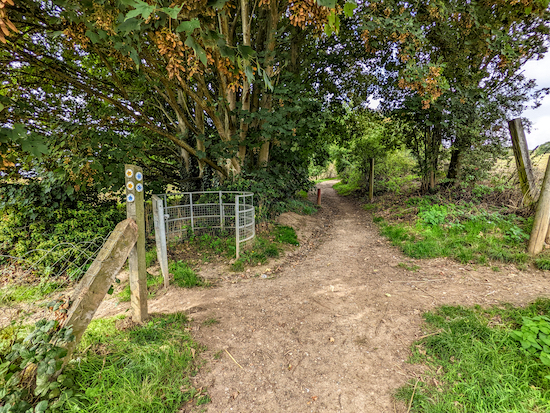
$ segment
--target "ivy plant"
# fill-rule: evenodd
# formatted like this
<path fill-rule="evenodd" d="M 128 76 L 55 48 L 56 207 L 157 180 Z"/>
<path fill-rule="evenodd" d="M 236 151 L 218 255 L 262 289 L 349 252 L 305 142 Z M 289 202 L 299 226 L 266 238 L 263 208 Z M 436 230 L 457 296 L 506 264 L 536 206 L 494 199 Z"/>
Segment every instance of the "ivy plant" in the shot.
<path fill-rule="evenodd" d="M 59 374 L 63 363 L 63 359 L 67 354 L 67 350 L 62 346 L 74 339 L 71 328 L 61 328 L 57 320 L 48 320 L 42 319 L 35 324 L 35 328 L 24 339 L 12 338 L 12 345 L 0 357 L 0 400 L 4 401 L 0 408 L 0 413 L 30 413 L 53 412 L 57 411 L 67 404 L 73 404 L 77 402 L 77 398 L 72 389 L 73 382 L 69 375 Z"/>

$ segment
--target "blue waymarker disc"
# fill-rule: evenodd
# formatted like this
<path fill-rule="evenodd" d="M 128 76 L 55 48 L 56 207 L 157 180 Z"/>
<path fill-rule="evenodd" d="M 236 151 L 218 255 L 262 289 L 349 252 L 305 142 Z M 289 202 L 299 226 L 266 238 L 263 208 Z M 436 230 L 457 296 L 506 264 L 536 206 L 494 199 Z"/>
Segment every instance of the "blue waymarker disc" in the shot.
<path fill-rule="evenodd" d="M 127 197 L 127 201 L 130 202 L 134 202 L 135 198 L 136 197 L 132 194 L 128 194 Z"/>
<path fill-rule="evenodd" d="M 143 178 L 143 174 L 141 172 L 137 172 L 136 175 L 136 180 L 141 181 Z"/>
<path fill-rule="evenodd" d="M 143 184 L 139 183 L 136 186 L 136 188 L 137 192 L 141 192 L 143 189 Z"/>

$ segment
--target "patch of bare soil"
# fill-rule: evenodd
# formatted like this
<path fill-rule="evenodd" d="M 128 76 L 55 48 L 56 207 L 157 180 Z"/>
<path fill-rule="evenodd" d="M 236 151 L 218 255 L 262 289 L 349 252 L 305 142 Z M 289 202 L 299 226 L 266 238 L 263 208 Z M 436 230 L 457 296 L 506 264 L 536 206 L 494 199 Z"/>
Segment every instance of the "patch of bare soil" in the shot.
<path fill-rule="evenodd" d="M 234 412 L 407 412 L 407 406 L 391 398 L 396 389 L 418 374 L 421 368 L 406 363 L 411 343 L 423 336 L 421 313 L 443 304 L 481 305 L 486 306 L 508 303 L 523 305 L 541 296 L 548 296 L 550 281 L 544 272 L 532 269 L 521 271 L 512 266 L 502 266 L 499 273 L 485 267 L 465 266 L 447 259 L 410 260 L 380 236 L 369 215 L 351 200 L 339 197 L 332 188 L 335 181 L 320 183 L 323 193 L 323 208 L 315 217 L 304 217 L 306 227 L 297 230 L 309 234 L 299 249 L 280 263 L 280 270 L 265 277 L 219 274 L 220 281 L 215 288 L 186 290 L 172 287 L 148 303 L 151 312 L 187 311 L 194 320 L 193 332 L 195 339 L 207 346 L 205 365 L 194 379 L 196 387 L 206 387 L 212 400 L 210 404 L 196 407 L 186 406 L 183 411 Z M 113 299 L 102 304 L 98 316 L 112 315 L 127 310 L 128 304 L 116 306 Z M 303 217 L 293 217 L 299 226 Z M 420 267 L 416 272 L 407 268 Z"/>

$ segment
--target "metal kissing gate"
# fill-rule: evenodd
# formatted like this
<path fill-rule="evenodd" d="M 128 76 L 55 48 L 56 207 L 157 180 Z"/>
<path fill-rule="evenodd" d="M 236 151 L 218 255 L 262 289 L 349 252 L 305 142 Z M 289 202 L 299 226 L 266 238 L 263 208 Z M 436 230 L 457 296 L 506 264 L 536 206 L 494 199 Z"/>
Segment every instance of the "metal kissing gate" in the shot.
<path fill-rule="evenodd" d="M 163 274 L 168 274 L 167 253 L 167 241 L 175 239 L 185 240 L 198 235 L 206 234 L 224 236 L 234 234 L 236 239 L 236 259 L 240 257 L 240 244 L 255 237 L 255 212 L 253 202 L 253 193 L 249 192 L 221 191 L 204 191 L 169 194 L 153 195 L 153 215 L 158 257 Z"/>

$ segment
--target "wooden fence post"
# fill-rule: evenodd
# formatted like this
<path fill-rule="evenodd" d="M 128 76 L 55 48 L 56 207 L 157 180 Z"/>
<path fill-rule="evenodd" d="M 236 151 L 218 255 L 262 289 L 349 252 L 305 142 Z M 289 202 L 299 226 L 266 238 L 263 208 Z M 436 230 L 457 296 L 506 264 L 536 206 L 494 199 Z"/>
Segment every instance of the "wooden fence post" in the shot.
<path fill-rule="evenodd" d="M 148 318 L 147 299 L 147 277 L 145 257 L 145 237 L 143 175 L 142 168 L 134 165 L 125 165 L 126 197 L 127 213 L 127 217 L 135 220 L 138 227 L 138 238 L 128 257 L 129 265 L 129 273 L 131 296 L 132 318 L 134 322 L 142 323 Z"/>
<path fill-rule="evenodd" d="M 114 282 L 115 277 L 123 266 L 130 252 L 134 247 L 138 237 L 138 227 L 133 219 L 126 219 L 117 225 L 101 249 L 98 255 L 81 280 L 72 296 L 72 303 L 63 326 L 71 326 L 76 339 L 67 345 L 68 354 L 65 359 L 65 363 L 69 360 L 72 353 L 78 344 L 83 334 L 109 289 Z"/>
<path fill-rule="evenodd" d="M 528 250 L 529 253 L 535 255 L 539 253 L 543 250 L 546 237 L 549 229 L 550 219 L 550 157 L 547 165 L 544 178 L 541 189 L 531 234 L 529 241 Z"/>
<path fill-rule="evenodd" d="M 535 202 L 535 183 L 532 166 L 525 135 L 520 117 L 508 122 L 513 148 L 514 155 L 517 167 L 520 185 L 524 198 L 524 204 L 529 205 Z"/>
<path fill-rule="evenodd" d="M 164 280 L 164 285 L 166 289 L 169 285 L 169 277 L 168 266 L 167 249 L 166 230 L 165 225 L 164 208 L 162 200 L 154 194 L 152 198 L 155 234 L 157 253 L 157 258 L 159 262 Z"/>

